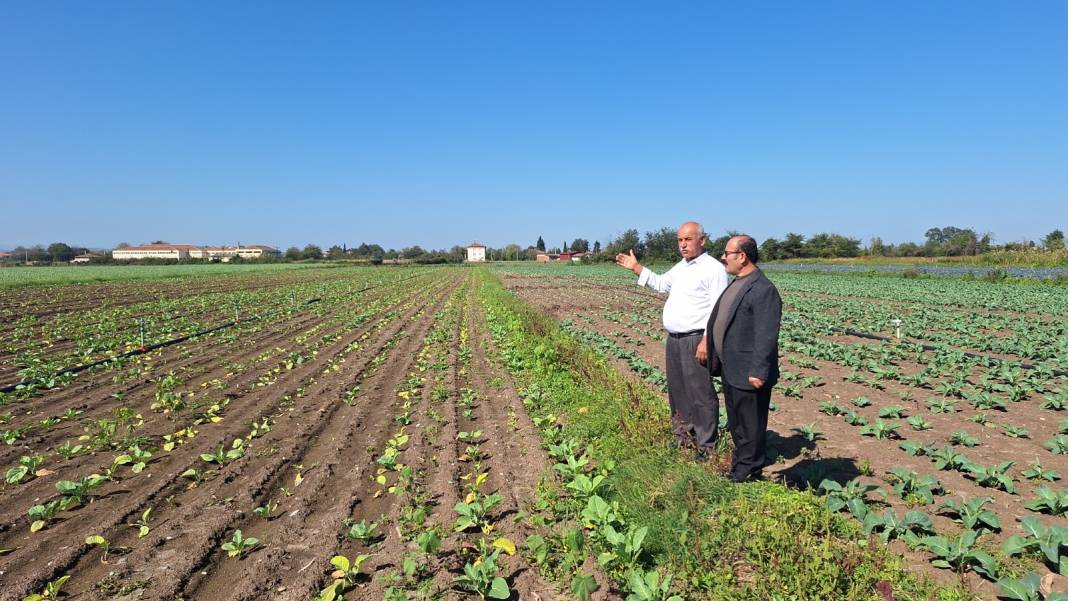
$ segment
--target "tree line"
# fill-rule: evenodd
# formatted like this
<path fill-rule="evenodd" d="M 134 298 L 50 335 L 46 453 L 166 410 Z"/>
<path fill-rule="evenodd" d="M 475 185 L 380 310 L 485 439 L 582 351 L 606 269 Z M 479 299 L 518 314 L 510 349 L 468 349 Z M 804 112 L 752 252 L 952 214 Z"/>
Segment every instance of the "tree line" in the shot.
<path fill-rule="evenodd" d="M 992 251 L 1024 251 L 1029 250 L 1058 251 L 1067 248 L 1063 230 L 1054 229 L 1038 242 L 1028 240 L 995 245 L 992 233 L 978 233 L 973 229 L 949 226 L 928 229 L 922 242 L 885 243 L 877 236 L 864 245 L 859 239 L 833 233 L 819 233 L 809 237 L 796 233 L 788 233 L 780 239 L 772 237 L 760 242 L 761 261 L 796 259 L 847 258 L 865 256 L 894 257 L 928 257 L 973 256 Z M 628 229 L 602 247 L 601 242 L 578 238 L 554 247 L 548 247 L 541 235 L 531 247 L 514 243 L 498 248 L 486 248 L 486 258 L 491 261 L 534 260 L 538 254 L 583 253 L 586 262 L 610 261 L 618 254 L 633 250 L 638 258 L 647 261 L 675 262 L 682 259 L 678 251 L 676 228 L 664 227 L 642 234 L 636 229 Z M 377 244 L 362 243 L 357 246 L 333 245 L 326 250 L 315 244 L 288 248 L 280 258 L 234 259 L 249 262 L 351 260 L 377 264 L 387 262 L 408 262 L 424 264 L 459 263 L 466 259 L 466 247 L 456 245 L 448 249 L 428 250 L 418 245 L 388 250 Z M 57 242 L 46 246 L 16 247 L 8 262 L 67 263 L 77 255 L 91 252 L 87 248 Z M 728 240 L 739 232 L 730 231 L 721 236 L 708 238 L 705 249 L 716 258 L 722 253 Z M 114 262 L 109 252 L 92 258 L 92 263 Z M 144 260 L 144 262 L 169 262 L 158 260 Z"/>

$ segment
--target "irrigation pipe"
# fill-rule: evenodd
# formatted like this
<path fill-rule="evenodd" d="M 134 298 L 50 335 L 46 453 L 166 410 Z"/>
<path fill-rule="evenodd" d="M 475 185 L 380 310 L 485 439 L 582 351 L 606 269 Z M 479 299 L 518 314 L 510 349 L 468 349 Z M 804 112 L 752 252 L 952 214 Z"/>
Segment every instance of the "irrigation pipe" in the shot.
<path fill-rule="evenodd" d="M 86 364 L 67 367 L 54 373 L 53 377 L 76 373 L 114 361 L 144 354 L 162 348 L 177 344 L 240 324 L 258 320 L 272 316 L 283 310 L 278 310 L 271 313 L 235 320 L 158 343 L 137 348 L 114 356 L 108 357 Z M 25 380 L 0 388 L 0 393 L 14 392 L 18 387 L 30 385 L 34 380 Z M 386 284 L 372 285 L 350 293 L 356 294 L 384 286 Z M 323 300 L 320 298 L 314 298 L 303 303 L 302 308 Z M 418 277 L 424 274 L 416 274 L 397 282 L 390 283 L 393 285 Z"/>

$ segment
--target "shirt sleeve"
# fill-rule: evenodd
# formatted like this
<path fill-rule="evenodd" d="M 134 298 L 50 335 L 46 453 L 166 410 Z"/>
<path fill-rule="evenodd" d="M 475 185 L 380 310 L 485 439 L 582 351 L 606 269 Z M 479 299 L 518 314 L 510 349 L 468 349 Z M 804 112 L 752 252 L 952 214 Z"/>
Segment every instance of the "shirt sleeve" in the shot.
<path fill-rule="evenodd" d="M 669 292 L 672 284 L 671 272 L 670 270 L 663 275 L 659 275 L 644 267 L 643 268 L 638 280 L 639 285 L 648 287 L 659 292 Z"/>

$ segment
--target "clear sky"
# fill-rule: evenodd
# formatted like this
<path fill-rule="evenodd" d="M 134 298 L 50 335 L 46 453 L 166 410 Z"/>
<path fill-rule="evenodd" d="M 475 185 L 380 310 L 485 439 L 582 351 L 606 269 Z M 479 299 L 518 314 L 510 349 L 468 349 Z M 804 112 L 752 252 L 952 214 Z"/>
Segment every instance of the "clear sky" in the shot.
<path fill-rule="evenodd" d="M 386 247 L 531 244 L 542 234 L 550 247 L 578 237 L 605 242 L 628 227 L 644 231 L 697 218 L 713 235 L 732 228 L 763 237 L 826 231 L 890 242 L 921 241 L 928 227 L 952 225 L 993 232 L 997 242 L 1040 238 L 1054 227 L 1068 228 L 1068 2 L 561 2 L 26 2 L 4 2 L 0 38 L 0 248 L 57 241 L 96 247 L 152 241 L 289 245 L 376 242 Z"/>

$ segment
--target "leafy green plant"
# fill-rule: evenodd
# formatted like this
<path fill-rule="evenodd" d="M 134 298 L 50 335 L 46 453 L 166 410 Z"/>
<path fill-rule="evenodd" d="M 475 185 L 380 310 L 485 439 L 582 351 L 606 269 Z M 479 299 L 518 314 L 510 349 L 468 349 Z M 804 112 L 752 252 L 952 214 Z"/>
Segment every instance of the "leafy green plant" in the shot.
<path fill-rule="evenodd" d="M 851 400 L 851 403 L 855 406 L 859 408 L 863 408 L 871 405 L 872 404 L 871 400 L 866 397 L 862 396 Z"/>
<path fill-rule="evenodd" d="M 907 422 L 915 431 L 922 431 L 931 429 L 934 426 L 922 416 L 918 415 L 907 418 Z"/>
<path fill-rule="evenodd" d="M 861 436 L 872 436 L 879 440 L 888 439 L 896 439 L 901 437 L 898 432 L 900 425 L 892 425 L 886 422 L 881 419 L 877 419 L 874 425 L 864 426 L 861 431 Z"/>
<path fill-rule="evenodd" d="M 899 444 L 899 448 L 905 451 L 909 456 L 929 456 L 935 452 L 932 446 L 928 443 L 918 443 L 906 440 Z"/>
<path fill-rule="evenodd" d="M 369 545 L 374 537 L 378 526 L 378 522 L 372 522 L 368 523 L 365 519 L 357 523 L 350 520 L 346 520 L 345 524 L 349 527 L 345 534 L 347 538 L 361 542 L 365 545 Z"/>
<path fill-rule="evenodd" d="M 1024 508 L 1041 513 L 1046 513 L 1059 516 L 1068 517 L 1068 491 L 1055 491 L 1044 485 L 1037 489 L 1037 497 L 1026 504 Z"/>
<path fill-rule="evenodd" d="M 502 496 L 495 494 L 472 499 L 468 502 L 459 502 L 454 507 L 454 511 L 459 515 L 453 529 L 458 532 L 478 527 L 485 532 L 490 525 L 487 516 L 488 512 L 502 501 Z"/>
<path fill-rule="evenodd" d="M 33 506 L 28 510 L 28 514 L 32 520 L 30 530 L 32 532 L 36 532 L 44 528 L 59 512 L 64 510 L 66 507 L 61 499 L 55 499 L 46 503 Z"/>
<path fill-rule="evenodd" d="M 22 481 L 28 475 L 33 478 L 46 460 L 45 456 L 38 454 L 23 456 L 18 460 L 18 465 L 8 470 L 5 476 L 5 482 L 8 484 L 16 484 Z"/>
<path fill-rule="evenodd" d="M 317 598 L 320 601 L 333 601 L 337 599 L 342 599 L 345 591 L 356 584 L 360 575 L 359 571 L 362 566 L 371 556 L 362 554 L 355 557 L 350 561 L 345 555 L 338 555 L 331 558 L 330 563 L 336 570 L 330 574 L 334 581 L 320 592 Z"/>
<path fill-rule="evenodd" d="M 465 563 L 463 570 L 463 574 L 454 578 L 453 583 L 460 588 L 476 594 L 481 598 L 502 599 L 508 599 L 511 595 L 511 591 L 505 579 L 497 575 L 497 560 L 502 550 L 498 549 L 491 554 L 481 557 L 479 561 Z"/>
<path fill-rule="evenodd" d="M 1021 426 L 1015 426 L 1006 424 L 1002 426 L 1005 435 L 1011 438 L 1030 438 L 1030 433 L 1028 428 Z"/>
<path fill-rule="evenodd" d="M 911 546 L 916 546 L 919 542 L 919 534 L 934 534 L 934 526 L 929 516 L 923 512 L 913 511 L 907 511 L 901 519 L 893 510 L 889 509 L 880 515 L 870 511 L 863 520 L 863 529 L 866 534 L 871 534 L 877 531 L 884 544 L 893 539 L 901 538 Z"/>
<path fill-rule="evenodd" d="M 1000 579 L 997 584 L 1001 590 L 1003 598 L 1018 601 L 1068 601 L 1068 593 L 1051 592 L 1043 597 L 1041 590 L 1041 579 L 1036 573 L 1032 572 L 1022 578 L 1018 579 Z"/>
<path fill-rule="evenodd" d="M 213 463 L 222 466 L 232 460 L 242 457 L 244 454 L 244 440 L 239 438 L 233 441 L 230 451 L 221 446 L 213 453 L 209 454 L 201 454 L 201 459 L 209 463 Z"/>
<path fill-rule="evenodd" d="M 980 464 L 970 463 L 965 465 L 964 468 L 968 476 L 974 479 L 980 486 L 999 489 L 1011 494 L 1015 494 L 1014 479 L 1006 473 L 1016 462 L 1010 461 L 999 464 L 990 466 L 984 466 Z"/>
<path fill-rule="evenodd" d="M 123 465 L 130 464 L 132 473 L 139 474 L 146 466 L 148 460 L 152 457 L 152 453 L 148 451 L 140 449 L 138 445 L 134 444 L 129 448 L 127 454 L 121 455 L 115 459 L 114 463 L 118 465 Z"/>
<path fill-rule="evenodd" d="M 958 502 L 951 499 L 944 502 L 939 508 L 940 512 L 954 516 L 954 521 L 961 524 L 970 530 L 975 530 L 981 533 L 985 531 L 992 532 L 999 531 L 1001 527 L 997 513 L 983 507 L 993 500 L 989 497 Z"/>
<path fill-rule="evenodd" d="M 991 580 L 996 580 L 999 569 L 997 562 L 987 553 L 979 549 L 975 545 L 978 534 L 975 530 L 969 530 L 957 538 L 950 538 L 939 536 L 924 537 L 919 543 L 936 557 L 931 562 L 933 566 L 954 570 L 960 572 L 971 570 Z"/>
<path fill-rule="evenodd" d="M 652 570 L 645 572 L 636 568 L 630 572 L 627 581 L 627 589 L 629 593 L 625 601 L 683 601 L 683 597 L 676 595 L 670 595 L 670 586 L 672 579 L 671 575 L 665 576 L 662 581 L 659 572 Z"/>
<path fill-rule="evenodd" d="M 242 556 L 247 552 L 258 545 L 260 541 L 256 538 L 252 537 L 244 537 L 241 530 L 237 529 L 233 534 L 230 540 L 222 544 L 221 548 L 227 552 L 228 557 L 235 557 Z"/>
<path fill-rule="evenodd" d="M 610 550 L 600 553 L 597 559 L 599 564 L 607 569 L 611 569 L 620 563 L 627 568 L 633 568 L 637 566 L 643 549 L 642 544 L 648 532 L 648 527 L 631 528 L 624 532 L 619 532 L 610 524 L 605 524 L 599 529 L 599 533 L 607 544 Z"/>
<path fill-rule="evenodd" d="M 1044 446 L 1053 453 L 1059 455 L 1063 455 L 1068 454 L 1068 436 L 1063 434 L 1059 434 L 1047 441 Z"/>
<path fill-rule="evenodd" d="M 927 401 L 929 409 L 932 414 L 945 413 L 954 413 L 958 411 L 956 407 L 956 401 L 931 397 Z"/>
<path fill-rule="evenodd" d="M 956 445 L 960 445 L 971 448 L 979 445 L 979 439 L 969 435 L 966 431 L 958 430 L 951 434 L 950 443 Z"/>
<path fill-rule="evenodd" d="M 1056 524 L 1047 526 L 1043 525 L 1040 520 L 1031 516 L 1020 519 L 1020 527 L 1025 532 L 1024 536 L 1015 535 L 1009 538 L 1003 545 L 1003 549 L 1009 557 L 1036 550 L 1041 551 L 1047 565 L 1064 576 L 1068 576 L 1068 528 Z M 1062 548 L 1067 552 L 1062 554 Z"/>
<path fill-rule="evenodd" d="M 849 411 L 843 415 L 845 422 L 852 426 L 866 426 L 868 422 L 865 417 L 853 411 Z"/>
<path fill-rule="evenodd" d="M 253 511 L 255 515 L 263 519 L 269 519 L 278 506 L 278 503 L 272 500 L 268 500 L 264 505 L 256 507 Z"/>
<path fill-rule="evenodd" d="M 1035 481 L 1042 480 L 1051 482 L 1060 479 L 1061 477 L 1059 473 L 1053 470 L 1047 470 L 1043 468 L 1039 460 L 1036 460 L 1028 469 L 1023 471 L 1022 475 L 1029 480 Z"/>
<path fill-rule="evenodd" d="M 963 470 L 968 463 L 967 456 L 957 452 L 951 447 L 947 446 L 930 454 L 931 459 L 935 462 L 935 467 L 940 470 Z"/>
<path fill-rule="evenodd" d="M 798 433 L 806 440 L 810 442 L 816 442 L 822 435 L 822 431 L 816 426 L 815 421 L 811 423 L 801 425 L 792 429 L 792 431 Z"/>
<path fill-rule="evenodd" d="M 63 586 L 70 580 L 71 576 L 65 575 L 47 583 L 40 593 L 36 593 L 25 597 L 23 601 L 36 601 L 55 600 L 60 598 L 61 592 Z"/>
<path fill-rule="evenodd" d="M 895 468 L 890 471 L 894 492 L 899 498 L 906 499 L 915 496 L 923 500 L 926 505 L 932 503 L 934 495 L 943 493 L 942 484 L 935 478 L 929 475 L 920 476 L 913 472 L 904 468 Z"/>
<path fill-rule="evenodd" d="M 877 417 L 884 418 L 900 419 L 906 416 L 905 408 L 900 405 L 890 405 L 880 410 Z"/>
<path fill-rule="evenodd" d="M 138 529 L 138 538 L 144 538 L 150 531 L 150 516 L 153 508 L 147 508 L 142 514 L 140 518 L 133 523 L 128 524 L 128 526 Z"/>
<path fill-rule="evenodd" d="M 827 401 L 819 404 L 817 409 L 821 412 L 830 416 L 836 416 L 845 413 L 845 409 L 835 401 Z"/>

